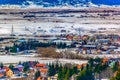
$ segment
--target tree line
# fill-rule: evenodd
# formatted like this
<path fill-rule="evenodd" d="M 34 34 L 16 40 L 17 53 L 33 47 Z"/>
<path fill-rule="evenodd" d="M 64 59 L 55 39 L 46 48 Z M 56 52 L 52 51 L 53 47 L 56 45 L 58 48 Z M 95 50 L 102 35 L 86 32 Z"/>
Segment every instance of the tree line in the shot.
<path fill-rule="evenodd" d="M 36 50 L 38 46 L 39 47 L 45 47 L 43 48 L 51 47 L 55 47 L 60 49 L 71 48 L 75 47 L 75 45 L 71 44 L 72 45 L 68 45 L 65 43 L 59 42 L 61 43 L 49 42 L 45 43 L 36 41 L 28 41 L 26 42 L 20 42 L 19 44 L 15 42 L 13 46 L 11 47 L 5 47 L 5 50 L 12 52 L 16 53 L 14 52 L 16 52 L 28 50 Z"/>

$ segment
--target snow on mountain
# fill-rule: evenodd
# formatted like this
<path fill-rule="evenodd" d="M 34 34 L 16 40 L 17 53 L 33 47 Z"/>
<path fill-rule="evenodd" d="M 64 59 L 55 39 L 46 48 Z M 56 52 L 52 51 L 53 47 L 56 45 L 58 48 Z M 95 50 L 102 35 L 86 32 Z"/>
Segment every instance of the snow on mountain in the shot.
<path fill-rule="evenodd" d="M 114 6 L 112 5 L 116 6 L 120 5 L 120 0 L 0 0 L 0 5 L 4 6 L 7 5 L 7 6 L 10 5 L 8 6 L 15 5 L 19 6 L 23 8 L 30 7 L 28 8 L 35 7 L 92 7 L 90 6 L 95 7 L 103 5 L 105 5 Z"/>

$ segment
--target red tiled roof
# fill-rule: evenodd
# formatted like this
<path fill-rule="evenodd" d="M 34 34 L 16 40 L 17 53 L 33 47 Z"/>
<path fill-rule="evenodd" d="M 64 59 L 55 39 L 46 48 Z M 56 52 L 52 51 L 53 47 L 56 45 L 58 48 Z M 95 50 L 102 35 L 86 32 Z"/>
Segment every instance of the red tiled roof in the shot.
<path fill-rule="evenodd" d="M 46 65 L 44 64 L 37 64 L 36 67 L 44 67 Z"/>
<path fill-rule="evenodd" d="M 103 61 L 103 63 L 108 62 L 108 58 L 104 58 Z"/>
<path fill-rule="evenodd" d="M 47 73 L 48 72 L 48 68 L 40 68 L 40 72 L 43 73 Z"/>
<path fill-rule="evenodd" d="M 83 63 L 82 65 L 84 68 L 87 64 L 88 63 Z"/>
<path fill-rule="evenodd" d="M 4 75 L 5 74 L 0 74 L 0 77 L 3 77 Z"/>
<path fill-rule="evenodd" d="M 4 69 L 5 67 L 6 72 L 10 70 L 9 68 L 5 66 Z"/>
<path fill-rule="evenodd" d="M 77 65 L 77 69 L 81 69 L 82 67 L 82 65 Z"/>

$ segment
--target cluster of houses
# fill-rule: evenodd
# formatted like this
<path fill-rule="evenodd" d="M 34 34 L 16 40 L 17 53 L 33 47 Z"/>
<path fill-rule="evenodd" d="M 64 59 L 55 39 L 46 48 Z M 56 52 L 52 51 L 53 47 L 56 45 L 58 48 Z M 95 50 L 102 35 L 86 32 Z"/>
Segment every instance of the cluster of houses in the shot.
<path fill-rule="evenodd" d="M 27 62 L 23 63 L 22 64 L 18 64 L 11 66 L 9 65 L 8 67 L 7 65 L 0 68 L 0 80 L 4 80 L 8 79 L 12 80 L 13 79 L 25 78 L 29 78 L 31 76 L 32 79 L 31 80 L 35 79 L 34 78 L 34 75 L 36 71 L 40 71 L 41 75 L 38 80 L 41 80 L 41 78 L 46 78 L 47 76 L 48 70 L 48 66 L 45 64 L 36 63 L 38 64 L 35 63 L 37 62 L 31 61 Z M 24 71 L 25 68 L 29 68 L 26 70 L 28 71 Z M 28 66 L 26 67 L 26 63 L 27 63 Z"/>
<path fill-rule="evenodd" d="M 109 35 L 105 34 L 107 35 L 103 34 L 96 34 L 92 35 L 81 35 L 83 36 L 79 35 L 73 35 L 59 36 L 58 39 L 54 39 L 50 40 L 52 39 L 46 41 L 45 43 L 50 43 L 48 42 L 55 43 L 66 43 L 66 46 L 70 46 L 72 45 L 77 46 L 74 48 L 78 50 L 75 51 L 78 52 L 82 54 L 99 54 L 97 53 L 101 54 L 105 54 L 118 53 L 120 52 L 120 36 L 118 35 L 113 34 Z M 4 44 L 4 47 L 3 49 L 1 46 L 0 53 L 1 54 L 6 53 L 4 48 L 8 46 L 9 48 L 9 46 Z M 21 40 L 21 39 L 16 42 L 15 43 L 19 44 L 27 39 Z M 41 42 L 41 40 L 34 39 L 37 40 L 35 41 Z M 14 43 L 15 42 L 11 43 L 14 44 Z M 12 44 L 11 46 L 13 46 Z"/>
<path fill-rule="evenodd" d="M 97 53 L 104 54 L 119 53 L 120 51 L 120 36 L 118 35 L 95 35 L 91 36 L 87 35 L 79 36 L 68 35 L 66 36 L 67 40 L 72 41 L 73 41 L 73 44 L 77 46 L 75 47 L 79 49 L 77 50 L 79 53 L 86 54 L 94 54 L 92 53 L 97 54 Z"/>
<path fill-rule="evenodd" d="M 86 30 L 79 28 L 75 28 L 72 26 L 67 28 L 65 27 L 66 26 L 62 27 L 57 26 L 50 29 L 47 29 L 49 33 L 48 34 L 44 34 L 44 33 L 39 35 L 33 36 L 34 35 L 30 36 L 24 37 L 24 39 L 20 39 L 15 42 L 14 38 L 11 42 L 11 38 L 9 41 L 5 42 L 1 42 L 0 45 L 0 49 L 1 47 L 0 52 L 1 50 L 0 54 L 4 54 L 6 53 L 3 48 L 8 47 L 12 47 L 14 44 L 15 43 L 20 44 L 22 42 L 26 42 L 28 40 L 29 42 L 29 39 L 33 39 L 39 42 L 47 43 L 51 42 L 56 43 L 66 43 L 67 47 L 68 46 L 72 44 L 75 45 L 78 50 L 76 50 L 80 53 L 87 54 L 91 54 L 96 53 L 94 54 L 101 53 L 101 54 L 104 53 L 109 54 L 114 53 L 118 53 L 120 50 L 120 35 L 118 34 L 113 34 L 115 33 L 111 34 L 113 33 L 105 34 L 104 32 L 108 31 L 107 29 L 103 28 L 99 28 L 98 31 L 90 30 Z M 38 27 L 38 32 L 43 32 L 42 27 Z M 102 30 L 107 30 L 105 31 L 101 31 Z M 101 32 L 100 34 L 99 32 L 100 30 Z M 112 31 L 114 31 L 113 28 Z M 60 34 L 57 34 L 58 33 Z"/>
<path fill-rule="evenodd" d="M 11 69 L 7 66 L 2 66 L 4 67 L 0 68 L 0 79 L 4 79 L 3 80 L 5 79 L 14 78 L 16 77 L 17 78 L 21 76 L 24 77 L 22 72 L 23 68 L 23 66 L 21 65 L 14 65 L 16 66 L 12 69 Z"/>
<path fill-rule="evenodd" d="M 38 76 L 37 80 L 57 80 L 58 76 L 57 74 L 53 76 L 48 77 L 49 66 L 46 64 L 42 64 L 37 62 L 37 63 L 34 61 L 30 61 L 28 62 L 24 62 L 20 64 L 16 64 L 13 66 L 2 66 L 0 69 L 0 80 L 3 80 L 10 79 L 10 80 L 14 79 L 18 80 L 17 79 L 23 78 L 27 79 L 25 78 L 31 78 L 29 79 L 34 80 L 35 74 L 37 71 L 40 71 L 40 76 Z M 115 64 L 115 62 L 120 62 L 120 61 L 119 59 L 103 58 L 102 62 L 103 64 L 106 63 L 111 67 L 113 67 Z M 83 68 L 87 66 L 87 63 L 82 63 L 84 64 L 77 64 L 77 68 L 79 71 L 82 67 Z M 27 66 L 28 70 L 26 72 L 24 71 L 26 63 L 28 63 L 26 64 L 30 66 L 28 68 Z M 116 73 L 117 72 L 113 73 L 116 74 Z"/>
<path fill-rule="evenodd" d="M 14 80 L 20 79 L 27 80 L 25 79 L 30 80 L 34 80 L 35 76 L 35 74 L 38 70 L 40 72 L 40 76 L 38 76 L 37 80 L 57 80 L 58 76 L 57 74 L 53 76 L 48 77 L 48 72 L 49 68 L 48 64 L 45 64 L 34 61 L 28 61 L 30 62 L 24 62 L 21 64 L 16 64 L 11 66 L 9 65 L 10 66 L 6 65 L 6 67 L 4 64 L 4 66 L 0 68 L 0 80 L 9 80 L 7 79 Z M 24 71 L 24 69 L 25 69 L 28 68 L 27 71 Z M 26 68 L 26 63 L 27 63 L 27 67 Z"/>

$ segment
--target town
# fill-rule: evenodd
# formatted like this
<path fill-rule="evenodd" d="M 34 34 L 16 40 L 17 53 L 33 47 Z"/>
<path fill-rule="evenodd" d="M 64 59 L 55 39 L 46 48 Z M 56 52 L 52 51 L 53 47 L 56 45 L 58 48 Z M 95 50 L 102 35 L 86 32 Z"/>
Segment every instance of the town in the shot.
<path fill-rule="evenodd" d="M 54 63 L 46 64 L 42 64 L 36 61 L 20 62 L 19 63 L 14 65 L 13 64 L 7 65 L 9 66 L 3 65 L 1 62 L 0 67 L 0 79 L 3 80 L 35 80 L 85 80 L 83 79 L 90 80 L 95 80 L 99 79 L 104 80 L 111 80 L 120 79 L 118 75 L 119 75 L 120 70 L 119 65 L 120 67 L 120 59 L 112 58 L 111 59 L 105 58 L 98 58 L 92 59 L 93 58 L 89 59 L 88 63 L 78 64 L 73 64 L 67 63 L 69 64 L 64 64 L 64 65 L 58 61 Z M 110 78 L 112 79 L 109 79 Z"/>
<path fill-rule="evenodd" d="M 0 80 L 120 80 L 119 76 L 120 74 L 120 37 L 119 14 L 119 10 L 112 8 L 100 8 L 96 10 L 96 8 L 74 9 L 45 9 L 38 9 L 1 9 L 0 14 Z"/>
<path fill-rule="evenodd" d="M 1 49 L 0 50 L 0 55 L 3 56 L 9 55 L 10 56 L 16 56 L 16 58 L 20 56 L 28 58 L 29 57 L 33 57 L 37 59 L 38 57 L 47 59 L 48 58 L 55 58 L 57 59 L 53 62 L 44 63 L 42 62 L 29 60 L 29 61 L 20 60 L 23 62 L 15 62 L 11 60 L 11 62 L 7 61 L 5 64 L 1 62 L 0 67 L 0 79 L 2 80 L 6 79 L 15 80 L 62 80 L 90 80 L 105 79 L 109 80 L 109 78 L 113 78 L 110 76 L 116 77 L 117 73 L 119 69 L 119 65 L 120 41 L 120 33 L 119 35 L 120 28 L 99 28 L 96 30 L 86 30 L 82 28 L 74 28 L 74 26 L 72 26 L 71 32 L 75 31 L 73 32 L 75 33 L 70 33 L 69 29 L 65 29 L 65 27 L 56 27 L 52 29 L 49 30 L 56 33 L 53 35 L 50 34 L 46 35 L 45 34 L 41 35 L 34 36 L 26 35 L 16 36 L 14 33 L 14 29 L 12 26 L 11 30 L 11 34 L 6 36 L 2 36 L 0 40 Z M 58 59 L 70 59 L 87 60 L 87 62 L 78 63 L 72 62 L 74 63 L 67 62 L 67 61 L 64 63 Z M 107 75 L 102 75 L 102 73 L 104 73 Z M 70 65 L 72 66 L 70 68 L 69 64 Z M 89 74 L 89 77 L 85 77 L 88 76 Z M 42 28 L 41 31 L 43 31 Z M 65 74 L 67 75 L 62 75 Z"/>

